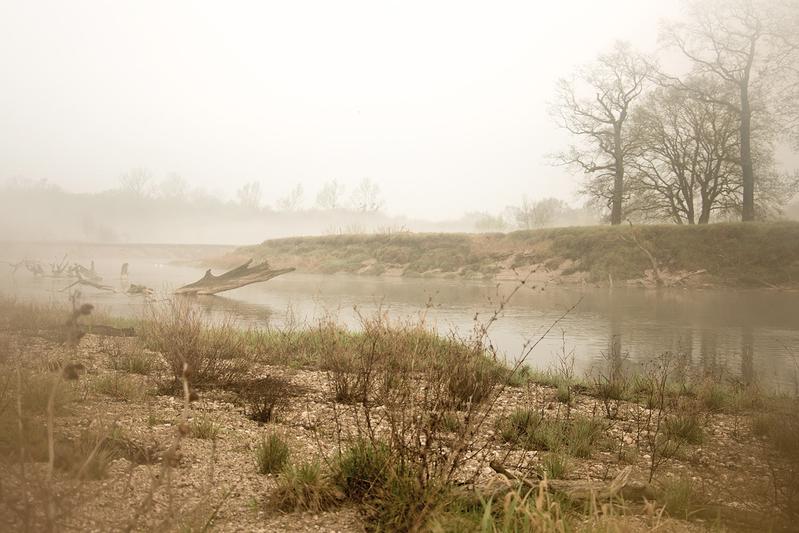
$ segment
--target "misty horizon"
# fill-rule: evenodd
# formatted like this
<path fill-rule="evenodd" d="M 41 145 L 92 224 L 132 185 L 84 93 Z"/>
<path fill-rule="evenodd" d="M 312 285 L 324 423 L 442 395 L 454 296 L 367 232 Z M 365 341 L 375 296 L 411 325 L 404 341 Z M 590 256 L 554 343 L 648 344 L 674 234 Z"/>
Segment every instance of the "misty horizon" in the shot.
<path fill-rule="evenodd" d="M 585 202 L 578 194 L 581 177 L 546 159 L 568 139 L 547 113 L 555 83 L 620 39 L 654 52 L 659 20 L 677 15 L 679 2 L 618 2 L 601 7 L 585 1 L 541 6 L 512 1 L 490 10 L 463 4 L 405 4 L 401 7 L 366 3 L 308 4 L 248 4 L 238 10 L 218 10 L 211 4 L 147 4 L 109 6 L 99 2 L 49 5 L 46 11 L 29 4 L 8 5 L 0 27 L 3 86 L 0 179 L 44 180 L 73 192 L 97 192 L 117 187 L 121 176 L 133 168 L 146 168 L 158 182 L 173 173 L 221 198 L 235 199 L 237 189 L 250 182 L 260 182 L 268 206 L 300 183 L 310 195 L 334 178 L 351 191 L 365 177 L 381 186 L 387 214 L 438 221 L 457 218 L 471 211 L 498 212 L 524 195 L 533 200 L 554 196 L 575 207 Z M 635 23 L 614 24 L 621 18 Z"/>

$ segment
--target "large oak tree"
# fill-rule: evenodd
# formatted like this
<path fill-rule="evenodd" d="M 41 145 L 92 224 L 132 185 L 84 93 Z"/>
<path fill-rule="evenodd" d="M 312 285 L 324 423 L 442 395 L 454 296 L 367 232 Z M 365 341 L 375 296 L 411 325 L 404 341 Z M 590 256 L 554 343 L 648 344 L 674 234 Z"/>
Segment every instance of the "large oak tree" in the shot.
<path fill-rule="evenodd" d="M 635 139 L 628 133 L 628 124 L 633 104 L 643 92 L 651 71 L 650 63 L 624 43 L 617 43 L 612 52 L 598 56 L 596 62 L 580 70 L 572 80 L 560 80 L 553 113 L 561 126 L 575 136 L 575 143 L 566 151 L 556 156 L 558 163 L 578 168 L 589 175 L 585 190 L 592 198 L 604 201 L 610 209 L 610 224 L 620 224 L 624 217 L 624 201 L 627 194 L 625 168 L 634 152 Z"/>

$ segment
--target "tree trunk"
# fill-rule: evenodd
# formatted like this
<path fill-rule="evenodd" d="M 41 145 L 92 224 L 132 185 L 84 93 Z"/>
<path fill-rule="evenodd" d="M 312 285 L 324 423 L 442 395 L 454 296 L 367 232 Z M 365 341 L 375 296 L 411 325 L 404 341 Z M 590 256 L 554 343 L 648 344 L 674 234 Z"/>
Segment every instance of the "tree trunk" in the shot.
<path fill-rule="evenodd" d="M 622 203 L 624 188 L 624 167 L 621 142 L 621 123 L 617 122 L 614 126 L 614 151 L 615 167 L 614 184 L 612 200 L 611 225 L 617 225 L 621 224 L 623 216 Z"/>
<path fill-rule="evenodd" d="M 754 221 L 755 217 L 754 206 L 754 176 L 751 149 L 751 111 L 748 92 L 748 82 L 743 82 L 741 86 L 741 106 L 740 149 L 743 186 L 742 222 Z"/>
<path fill-rule="evenodd" d="M 710 213 L 710 209 L 703 206 L 703 208 L 698 221 L 698 224 L 707 224 L 709 223 Z"/>

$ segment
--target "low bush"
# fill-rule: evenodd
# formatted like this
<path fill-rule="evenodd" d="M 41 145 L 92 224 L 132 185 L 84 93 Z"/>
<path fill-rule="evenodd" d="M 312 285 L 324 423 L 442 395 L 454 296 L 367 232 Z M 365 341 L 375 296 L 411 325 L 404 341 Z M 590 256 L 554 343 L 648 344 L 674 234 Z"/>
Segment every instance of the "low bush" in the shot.
<path fill-rule="evenodd" d="M 141 324 L 142 337 L 147 348 L 159 353 L 172 373 L 175 386 L 179 385 L 183 375 L 184 365 L 188 365 L 190 381 L 194 387 L 213 386 L 225 386 L 241 380 L 246 374 L 248 369 L 246 358 L 248 347 L 245 338 L 232 322 L 226 321 L 212 325 L 205 323 L 200 308 L 192 307 L 190 302 L 182 300 L 172 300 L 161 306 L 150 308 L 151 315 Z"/>
<path fill-rule="evenodd" d="M 291 398 L 301 393 L 300 389 L 287 380 L 280 377 L 267 375 L 263 377 L 244 381 L 230 385 L 227 389 L 235 392 L 243 404 L 245 413 L 248 418 L 261 424 L 273 421 L 285 407 Z"/>

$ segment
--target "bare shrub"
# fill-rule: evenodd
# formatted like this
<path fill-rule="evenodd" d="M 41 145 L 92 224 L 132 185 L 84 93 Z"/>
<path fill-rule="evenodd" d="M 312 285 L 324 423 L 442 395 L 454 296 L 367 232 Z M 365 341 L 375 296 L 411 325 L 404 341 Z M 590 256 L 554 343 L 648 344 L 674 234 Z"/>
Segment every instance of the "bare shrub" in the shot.
<path fill-rule="evenodd" d="M 276 376 L 267 375 L 263 377 L 242 381 L 228 386 L 227 389 L 236 393 L 243 404 L 246 417 L 261 424 L 274 421 L 278 415 L 287 405 L 291 398 L 299 395 L 304 391 L 286 379 Z"/>
<path fill-rule="evenodd" d="M 352 368 L 361 373 L 366 392 L 357 404 L 344 407 L 355 422 L 356 442 L 367 440 L 371 450 L 388 449 L 388 475 L 380 479 L 379 489 L 370 491 L 369 518 L 382 530 L 422 530 L 429 526 L 437 513 L 446 507 L 453 479 L 464 474 L 462 468 L 468 461 L 487 462 L 488 446 L 479 439 L 503 389 L 515 381 L 515 375 L 540 340 L 525 345 L 524 352 L 511 369 L 502 364 L 487 336 L 490 325 L 496 320 L 507 301 L 524 283 L 520 283 L 510 294 L 499 302 L 497 310 L 485 323 L 475 322 L 474 332 L 468 338 L 439 336 L 427 329 L 423 323 L 389 323 L 382 314 L 363 321 Z M 459 424 L 452 424 L 453 409 Z M 339 425 L 338 435 L 345 430 Z"/>
<path fill-rule="evenodd" d="M 651 483 L 657 469 L 668 459 L 674 456 L 678 452 L 679 444 L 665 435 L 666 423 L 671 407 L 668 395 L 668 389 L 671 364 L 671 354 L 665 353 L 655 360 L 646 364 L 643 373 L 637 376 L 635 387 L 643 403 L 635 403 L 633 416 L 636 430 L 636 442 L 639 447 L 644 447 L 649 450 L 649 482 Z"/>
<path fill-rule="evenodd" d="M 174 377 L 174 384 L 179 385 L 183 372 L 184 364 L 188 365 L 188 372 L 193 386 L 223 386 L 241 380 L 247 371 L 246 356 L 246 344 L 242 335 L 231 321 L 224 321 L 218 324 L 208 324 L 204 321 L 200 311 L 184 299 L 174 299 L 161 306 L 150 308 L 150 314 L 142 325 L 142 334 L 146 346 L 161 355 Z"/>

